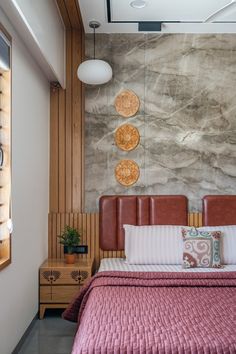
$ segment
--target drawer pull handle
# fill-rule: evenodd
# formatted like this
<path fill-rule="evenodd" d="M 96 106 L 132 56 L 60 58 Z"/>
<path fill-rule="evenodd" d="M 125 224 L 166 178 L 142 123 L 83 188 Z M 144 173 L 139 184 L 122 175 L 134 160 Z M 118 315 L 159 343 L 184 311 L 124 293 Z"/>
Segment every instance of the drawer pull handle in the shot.
<path fill-rule="evenodd" d="M 44 279 L 45 279 L 49 281 L 51 280 L 49 279 L 51 275 L 51 271 L 44 271 L 43 274 Z"/>
<path fill-rule="evenodd" d="M 85 280 L 88 276 L 88 272 L 84 271 L 72 271 L 71 274 L 72 279 L 76 280 L 75 281 L 80 283 L 81 282 Z"/>
<path fill-rule="evenodd" d="M 58 271 L 52 271 L 51 278 L 53 279 L 51 280 L 55 282 L 58 278 L 59 280 L 60 274 L 60 272 Z"/>
<path fill-rule="evenodd" d="M 43 276 L 47 281 L 51 283 L 57 281 L 55 280 L 59 279 L 60 275 L 60 272 L 58 271 L 45 271 L 44 273 L 43 271 Z"/>

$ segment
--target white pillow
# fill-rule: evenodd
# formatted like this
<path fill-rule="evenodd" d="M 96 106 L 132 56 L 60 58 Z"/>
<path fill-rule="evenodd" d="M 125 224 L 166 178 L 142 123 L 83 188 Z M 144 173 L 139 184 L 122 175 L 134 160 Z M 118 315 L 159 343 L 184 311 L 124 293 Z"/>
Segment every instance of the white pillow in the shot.
<path fill-rule="evenodd" d="M 198 228 L 198 230 L 203 231 L 210 231 L 214 230 L 221 231 L 223 235 L 222 236 L 222 264 L 236 264 L 236 225 L 227 225 L 225 226 L 206 226 Z"/>
<path fill-rule="evenodd" d="M 182 264 L 183 254 L 183 243 L 181 231 L 183 226 L 163 225 L 142 226 L 124 225 L 125 233 L 125 251 L 126 259 L 129 264 Z"/>

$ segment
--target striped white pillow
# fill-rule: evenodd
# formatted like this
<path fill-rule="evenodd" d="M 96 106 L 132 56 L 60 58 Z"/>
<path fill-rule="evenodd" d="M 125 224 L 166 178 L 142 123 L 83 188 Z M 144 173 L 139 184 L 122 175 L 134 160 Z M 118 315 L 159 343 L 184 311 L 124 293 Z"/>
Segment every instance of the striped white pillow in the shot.
<path fill-rule="evenodd" d="M 214 230 L 221 231 L 222 233 L 222 239 L 221 237 L 222 243 L 222 264 L 236 264 L 236 225 L 227 225 L 225 226 L 206 226 L 198 228 L 198 230 L 203 231 L 210 231 Z"/>
<path fill-rule="evenodd" d="M 125 233 L 125 251 L 126 259 L 129 264 L 182 264 L 183 252 L 183 244 L 181 230 L 183 226 L 163 225 L 142 226 L 124 225 Z"/>

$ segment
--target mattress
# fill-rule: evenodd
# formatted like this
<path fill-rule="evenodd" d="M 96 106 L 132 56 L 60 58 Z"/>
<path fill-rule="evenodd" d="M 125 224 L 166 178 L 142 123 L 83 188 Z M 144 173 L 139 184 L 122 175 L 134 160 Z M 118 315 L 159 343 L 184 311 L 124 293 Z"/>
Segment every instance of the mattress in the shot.
<path fill-rule="evenodd" d="M 231 272 L 229 271 L 236 272 L 236 265 L 226 265 L 222 268 L 218 269 L 214 268 L 197 268 L 183 269 L 181 265 L 130 265 L 122 258 L 106 258 L 101 260 L 101 263 L 98 272 L 107 271 L 115 271 L 148 272 L 185 272 L 189 273 L 192 272 L 196 273 L 201 272 Z"/>

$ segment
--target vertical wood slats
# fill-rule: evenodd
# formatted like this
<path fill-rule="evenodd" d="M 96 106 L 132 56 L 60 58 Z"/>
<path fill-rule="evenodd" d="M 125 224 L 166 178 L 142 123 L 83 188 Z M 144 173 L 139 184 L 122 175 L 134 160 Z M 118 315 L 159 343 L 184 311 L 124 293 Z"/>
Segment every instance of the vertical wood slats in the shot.
<path fill-rule="evenodd" d="M 84 136 L 84 115 L 83 111 L 84 107 L 84 96 L 82 84 L 77 77 L 77 69 L 82 60 L 83 55 L 84 35 L 80 30 L 72 28 L 66 29 L 66 91 L 54 84 L 51 85 L 50 138 L 50 212 L 82 212 L 83 208 L 84 194 L 84 180 L 83 176 L 84 166 Z"/>
<path fill-rule="evenodd" d="M 58 235 L 60 235 L 66 225 L 69 225 L 78 229 L 82 231 L 82 235 L 81 244 L 88 244 L 88 255 L 79 255 L 80 258 L 95 258 L 96 266 L 97 268 L 99 265 L 100 259 L 103 258 L 103 253 L 104 252 L 100 253 L 99 248 L 99 231 L 98 227 L 99 223 L 99 218 L 98 213 L 93 213 L 89 214 L 83 213 L 50 213 L 48 217 L 49 233 L 49 242 L 48 247 L 49 258 L 64 258 L 63 246 L 59 244 Z"/>
<path fill-rule="evenodd" d="M 81 30 L 83 26 L 82 18 L 80 12 L 78 5 L 78 2 L 73 0 L 66 0 L 68 11 L 69 16 L 71 25 L 72 27 L 73 28 Z"/>
<path fill-rule="evenodd" d="M 58 113 L 59 122 L 58 123 L 58 169 L 59 173 L 58 180 L 58 189 L 59 187 L 58 194 L 58 199 L 59 211 L 64 211 L 65 209 L 65 199 L 66 195 L 65 180 L 66 172 L 65 174 L 66 169 L 65 158 L 65 118 L 65 90 L 60 89 L 59 92 Z"/>
<path fill-rule="evenodd" d="M 64 23 L 65 27 L 68 28 L 72 27 L 70 20 L 69 13 L 68 15 L 68 10 L 66 4 L 64 0 L 56 0 L 57 5 L 62 18 Z"/>
<path fill-rule="evenodd" d="M 82 212 L 84 201 L 84 176 L 83 178 L 84 165 L 84 92 L 82 83 L 77 79 L 77 69 L 84 56 L 84 30 L 78 0 L 56 0 L 58 8 L 66 29 L 66 91 L 58 86 L 52 85 L 51 90 L 51 99 L 50 150 L 50 212 L 58 213 L 73 212 Z"/>
<path fill-rule="evenodd" d="M 58 112 L 59 94 L 59 90 L 51 86 L 50 97 L 50 210 L 56 211 L 58 206 L 58 192 L 59 174 L 58 163 L 59 159 L 58 142 Z"/>
<path fill-rule="evenodd" d="M 201 227 L 202 225 L 202 213 L 189 213 L 188 216 L 188 225 L 190 226 Z"/>
<path fill-rule="evenodd" d="M 74 29 L 72 31 L 72 85 L 73 89 L 72 94 L 72 125 L 73 129 L 72 136 L 72 188 L 73 192 L 72 199 L 72 211 L 81 211 L 83 206 L 82 205 L 82 172 L 83 168 L 82 147 L 83 140 L 82 139 L 82 85 L 77 76 L 77 72 L 78 66 L 82 61 L 82 35 L 81 31 Z"/>
<path fill-rule="evenodd" d="M 66 119 L 65 126 L 66 148 L 66 171 L 69 173 L 66 173 L 66 203 L 65 210 L 67 211 L 71 210 L 72 204 L 72 178 L 71 174 L 72 162 L 72 128 L 73 130 L 72 123 L 72 93 L 71 77 L 72 57 L 72 31 L 67 29 L 66 34 L 67 51 L 66 64 L 66 88 L 67 86 L 66 93 Z"/>
<path fill-rule="evenodd" d="M 99 268 L 100 260 L 104 258 L 117 258 L 124 257 L 124 251 L 104 251 L 99 248 L 99 213 L 50 213 L 48 221 L 49 227 L 49 258 L 64 258 L 63 246 L 59 244 L 57 235 L 60 235 L 66 224 L 78 229 L 82 231 L 83 235 L 82 236 L 81 244 L 88 244 L 88 255 L 79 255 L 80 259 L 81 258 L 91 257 L 95 259 L 96 269 Z M 188 225 L 198 227 L 202 226 L 202 213 L 190 213 L 188 216 Z"/>
<path fill-rule="evenodd" d="M 83 24 L 82 17 L 80 11 L 79 4 L 78 0 L 56 0 L 57 5 L 62 18 L 66 28 L 73 28 L 81 30 L 83 30 Z"/>

